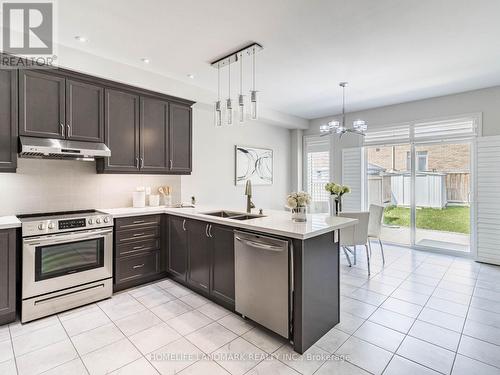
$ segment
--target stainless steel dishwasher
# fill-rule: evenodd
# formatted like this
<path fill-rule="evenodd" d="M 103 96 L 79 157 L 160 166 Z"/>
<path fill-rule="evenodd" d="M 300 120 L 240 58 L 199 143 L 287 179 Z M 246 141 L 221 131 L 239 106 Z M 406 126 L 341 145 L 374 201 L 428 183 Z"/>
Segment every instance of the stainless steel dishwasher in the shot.
<path fill-rule="evenodd" d="M 235 243 L 235 311 L 288 339 L 289 337 L 289 297 L 291 290 L 289 279 L 289 242 L 275 238 L 237 231 L 234 235 Z"/>

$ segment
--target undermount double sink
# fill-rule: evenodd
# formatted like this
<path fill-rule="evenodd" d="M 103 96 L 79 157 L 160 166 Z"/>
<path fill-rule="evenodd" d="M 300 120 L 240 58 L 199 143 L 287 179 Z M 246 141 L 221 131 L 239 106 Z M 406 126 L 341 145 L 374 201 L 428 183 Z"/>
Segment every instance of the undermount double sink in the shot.
<path fill-rule="evenodd" d="M 226 218 L 236 220 L 247 220 L 257 218 L 266 217 L 263 215 L 252 214 L 237 212 L 230 211 L 224 210 L 220 210 L 222 211 L 206 212 L 205 212 L 201 214 L 212 216 L 223 218 Z"/>

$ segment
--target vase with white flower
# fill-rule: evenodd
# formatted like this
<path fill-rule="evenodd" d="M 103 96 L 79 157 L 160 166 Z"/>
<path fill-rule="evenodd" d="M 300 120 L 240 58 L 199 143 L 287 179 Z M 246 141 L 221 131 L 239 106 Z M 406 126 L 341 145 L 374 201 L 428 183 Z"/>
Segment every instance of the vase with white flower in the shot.
<path fill-rule="evenodd" d="M 330 182 L 325 185 L 325 190 L 330 193 L 330 201 L 329 199 L 330 207 L 330 215 L 333 216 L 339 215 L 337 214 L 342 211 L 342 196 L 347 193 L 351 191 L 349 186 L 345 185 L 338 184 L 333 182 Z"/>
<path fill-rule="evenodd" d="M 305 192 L 302 191 L 298 192 L 293 192 L 288 195 L 287 200 L 287 206 L 291 209 L 292 213 L 292 220 L 296 222 L 303 222 L 307 221 L 307 205 L 309 205 L 311 201 L 311 196 Z"/>

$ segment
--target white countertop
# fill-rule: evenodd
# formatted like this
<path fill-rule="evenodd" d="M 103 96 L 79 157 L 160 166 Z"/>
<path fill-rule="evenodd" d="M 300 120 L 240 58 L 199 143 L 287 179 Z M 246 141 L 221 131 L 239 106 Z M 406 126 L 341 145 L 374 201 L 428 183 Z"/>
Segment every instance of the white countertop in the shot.
<path fill-rule="evenodd" d="M 3 229 L 7 229 L 21 227 L 21 223 L 19 219 L 15 216 L 0 216 L 0 230 Z"/>
<path fill-rule="evenodd" d="M 307 214 L 307 222 L 303 223 L 298 223 L 291 221 L 291 212 L 272 210 L 264 210 L 264 217 L 261 217 L 242 221 L 226 218 L 217 217 L 204 214 L 202 213 L 224 210 L 242 212 L 243 215 L 245 211 L 210 207 L 182 208 L 152 207 L 147 207 L 143 208 L 128 208 L 98 209 L 116 218 L 160 214 L 165 213 L 229 226 L 244 229 L 277 235 L 297 239 L 306 239 L 310 238 L 339 229 L 356 224 L 358 220 L 338 217 L 331 217 L 327 214 Z M 251 213 L 258 213 L 254 209 Z"/>

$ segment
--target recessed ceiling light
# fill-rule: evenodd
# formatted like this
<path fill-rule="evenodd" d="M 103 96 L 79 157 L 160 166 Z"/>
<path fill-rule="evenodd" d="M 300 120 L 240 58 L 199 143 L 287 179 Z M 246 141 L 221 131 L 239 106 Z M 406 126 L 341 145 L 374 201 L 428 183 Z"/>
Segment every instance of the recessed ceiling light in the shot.
<path fill-rule="evenodd" d="M 89 40 L 86 37 L 82 36 L 75 36 L 75 39 L 83 43 L 83 42 L 87 42 Z"/>
<path fill-rule="evenodd" d="M 141 58 L 141 61 L 144 63 L 149 64 L 150 63 L 150 59 L 148 58 Z"/>
<path fill-rule="evenodd" d="M 194 79 L 195 78 L 194 74 L 188 74 L 187 77 L 191 79 Z"/>

